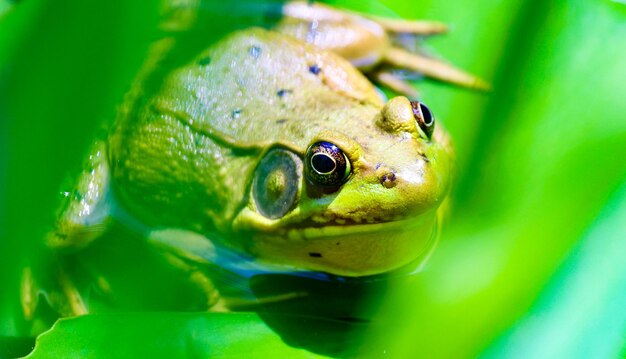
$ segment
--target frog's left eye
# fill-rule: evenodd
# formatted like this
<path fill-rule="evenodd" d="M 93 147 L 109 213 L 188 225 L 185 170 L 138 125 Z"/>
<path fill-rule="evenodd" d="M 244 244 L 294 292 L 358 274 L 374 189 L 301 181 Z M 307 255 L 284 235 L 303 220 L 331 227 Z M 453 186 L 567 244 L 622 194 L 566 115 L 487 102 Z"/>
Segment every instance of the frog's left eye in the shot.
<path fill-rule="evenodd" d="M 305 175 L 308 181 L 317 186 L 327 188 L 338 187 L 346 181 L 351 172 L 351 164 L 344 152 L 335 145 L 329 142 L 322 141 L 313 144 L 307 149 L 305 157 Z"/>
<path fill-rule="evenodd" d="M 424 103 L 416 101 L 411 101 L 411 105 L 413 110 L 414 117 L 419 127 L 429 139 L 431 138 L 434 130 L 435 124 L 435 118 L 432 112 Z"/>

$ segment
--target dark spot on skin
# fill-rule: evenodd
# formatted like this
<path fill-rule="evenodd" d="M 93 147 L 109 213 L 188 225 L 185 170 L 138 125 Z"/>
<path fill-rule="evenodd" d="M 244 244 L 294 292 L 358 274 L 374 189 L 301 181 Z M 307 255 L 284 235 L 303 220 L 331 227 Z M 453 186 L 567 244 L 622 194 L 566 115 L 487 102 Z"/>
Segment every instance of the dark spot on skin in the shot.
<path fill-rule="evenodd" d="M 259 58 L 262 52 L 262 49 L 258 46 L 250 46 L 249 49 L 249 53 L 254 59 Z"/>
<path fill-rule="evenodd" d="M 340 245 L 340 242 L 336 242 L 336 245 Z"/>
<path fill-rule="evenodd" d="M 242 110 L 240 109 L 236 109 L 232 111 L 231 116 L 234 119 L 238 119 L 240 116 L 242 112 Z"/>
<path fill-rule="evenodd" d="M 316 64 L 309 66 L 309 72 L 310 72 L 315 75 L 317 75 L 321 72 L 321 68 Z"/>
<path fill-rule="evenodd" d="M 426 155 L 427 154 L 421 153 L 420 154 L 420 155 L 426 163 L 430 163 L 430 161 Z"/>
<path fill-rule="evenodd" d="M 309 254 L 310 257 L 319 258 L 323 257 L 322 256 L 322 254 L 321 253 L 311 252 Z"/>
<path fill-rule="evenodd" d="M 290 94 L 294 91 L 287 89 L 280 89 L 277 93 L 276 92 L 277 96 L 281 97 L 281 98 L 288 94 Z"/>
<path fill-rule="evenodd" d="M 204 66 L 209 65 L 211 62 L 211 58 L 208 56 L 199 60 L 198 63 L 199 65 Z"/>
<path fill-rule="evenodd" d="M 375 169 L 379 169 L 382 164 L 381 163 L 377 163 L 375 167 Z"/>
<path fill-rule="evenodd" d="M 279 124 L 283 124 L 288 121 L 286 120 L 288 119 L 280 119 L 275 121 L 277 122 L 275 123 Z"/>

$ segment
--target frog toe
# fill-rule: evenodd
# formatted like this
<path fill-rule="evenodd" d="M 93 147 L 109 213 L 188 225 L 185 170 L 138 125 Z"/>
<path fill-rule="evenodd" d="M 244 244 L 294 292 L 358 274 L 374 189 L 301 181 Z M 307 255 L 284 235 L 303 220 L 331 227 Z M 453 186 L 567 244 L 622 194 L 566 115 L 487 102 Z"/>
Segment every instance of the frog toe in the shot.
<path fill-rule="evenodd" d="M 378 70 L 371 74 L 371 78 L 377 83 L 399 94 L 401 94 L 411 99 L 416 99 L 420 98 L 420 95 L 416 88 L 407 81 L 397 74 L 391 71 L 383 70 Z"/>
<path fill-rule="evenodd" d="M 29 321 L 33 319 L 36 310 L 38 305 L 38 288 L 33 276 L 32 269 L 29 267 L 25 267 L 22 272 L 20 287 L 20 299 L 23 313 L 26 320 Z"/>
<path fill-rule="evenodd" d="M 31 267 L 24 268 L 21 279 L 20 288 L 20 297 L 23 315 L 26 321 L 33 323 L 40 321 L 46 322 L 52 318 L 75 316 L 87 314 L 88 310 L 84 300 L 73 279 L 61 266 L 56 265 L 53 267 L 46 267 L 46 271 L 35 270 Z"/>
<path fill-rule="evenodd" d="M 57 280 L 61 290 L 61 296 L 59 301 L 61 305 L 55 305 L 59 310 L 63 316 L 77 316 L 87 314 L 88 310 L 83 298 L 70 275 L 62 268 L 59 268 Z"/>
<path fill-rule="evenodd" d="M 385 63 L 394 67 L 411 71 L 422 74 L 427 77 L 441 81 L 472 89 L 487 91 L 490 89 L 490 85 L 486 82 L 477 77 L 451 65 L 443 61 L 420 54 L 410 52 L 402 48 L 396 47 L 389 48 L 384 57 Z"/>
<path fill-rule="evenodd" d="M 442 22 L 421 20 L 409 20 L 395 19 L 380 17 L 369 17 L 383 27 L 386 32 L 400 34 L 409 34 L 426 36 L 446 33 L 448 30 L 448 26 Z"/>

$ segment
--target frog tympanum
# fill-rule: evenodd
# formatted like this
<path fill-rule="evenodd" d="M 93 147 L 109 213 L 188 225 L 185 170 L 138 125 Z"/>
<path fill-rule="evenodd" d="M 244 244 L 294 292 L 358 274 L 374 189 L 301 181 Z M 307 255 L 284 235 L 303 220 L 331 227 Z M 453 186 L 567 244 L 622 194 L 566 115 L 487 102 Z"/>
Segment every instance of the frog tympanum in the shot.
<path fill-rule="evenodd" d="M 442 32 L 446 28 L 438 23 L 368 18 L 303 1 L 284 5 L 284 18 L 272 29 L 251 28 L 235 32 L 198 52 L 194 58 L 162 75 L 155 83 L 153 73 L 160 56 L 152 54 L 105 138 L 95 142 L 86 165 L 47 238 L 47 246 L 62 260 L 63 253 L 80 251 L 96 242 L 112 220 L 134 227 L 184 271 L 199 274 L 202 264 L 213 264 L 243 275 L 274 272 L 319 273 L 345 277 L 365 277 L 390 272 L 408 266 L 417 269 L 434 247 L 441 215 L 440 207 L 450 187 L 454 156 L 447 135 L 427 105 L 415 99 L 415 89 L 393 72 L 399 69 L 470 87 L 485 87 L 481 81 L 438 60 L 415 53 L 402 45 L 420 36 Z M 83 314 L 89 310 L 67 269 L 58 276 L 60 294 L 52 305 L 61 315 Z M 34 312 L 36 277 L 27 269 L 23 285 L 23 302 L 27 317 Z M 370 79 L 403 95 L 386 100 Z M 214 289 L 205 275 L 189 275 L 209 293 Z M 172 42 L 162 41 L 154 53 L 166 52 Z M 143 86 L 151 75 L 152 89 L 146 92 Z"/>

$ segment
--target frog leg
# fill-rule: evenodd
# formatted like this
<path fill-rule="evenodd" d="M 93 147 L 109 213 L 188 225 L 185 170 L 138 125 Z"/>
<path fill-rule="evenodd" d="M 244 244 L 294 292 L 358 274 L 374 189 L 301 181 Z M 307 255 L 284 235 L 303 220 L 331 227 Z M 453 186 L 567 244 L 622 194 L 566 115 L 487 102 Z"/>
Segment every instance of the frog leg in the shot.
<path fill-rule="evenodd" d="M 387 33 L 391 40 L 392 46 L 386 49 L 381 60 L 382 65 L 375 69 L 373 73 L 381 72 L 385 73 L 381 82 L 393 90 L 411 97 L 411 91 L 406 88 L 412 86 L 387 68 L 391 67 L 403 71 L 407 70 L 433 79 L 476 90 L 489 90 L 489 84 L 475 76 L 441 60 L 425 55 L 420 47 L 420 39 L 425 36 L 435 35 L 447 32 L 447 25 L 437 22 L 391 19 L 378 17 L 370 18 L 381 26 Z"/>
<path fill-rule="evenodd" d="M 167 262 L 187 275 L 189 281 L 202 292 L 206 300 L 206 309 L 210 309 L 214 311 L 223 311 L 218 309 L 224 307 L 220 302 L 220 295 L 209 276 L 196 265 L 194 263 L 184 259 L 174 253 L 164 251 L 163 255 Z"/>
<path fill-rule="evenodd" d="M 177 253 L 164 251 L 163 254 L 169 264 L 187 274 L 188 280 L 198 288 L 203 294 L 206 300 L 206 308 L 212 312 L 228 312 L 232 310 L 240 311 L 245 310 L 252 310 L 260 304 L 278 302 L 302 296 L 302 293 L 291 293 L 262 298 L 249 299 L 243 298 L 225 298 L 221 296 L 207 272 L 200 269 L 200 267 L 210 268 L 211 264 L 191 253 L 179 254 Z"/>
<path fill-rule="evenodd" d="M 23 270 L 21 285 L 21 299 L 24 316 L 28 319 L 32 319 L 39 303 L 38 296 L 43 295 L 49 305 L 61 315 L 79 315 L 87 313 L 87 308 L 76 286 L 71 271 L 64 267 L 65 258 L 64 254 L 83 248 L 102 235 L 108 226 L 110 220 L 109 213 L 112 206 L 109 191 L 109 169 L 106 151 L 106 143 L 99 139 L 92 148 L 83 169 L 71 191 L 62 193 L 64 200 L 57 215 L 57 219 L 53 228 L 47 234 L 45 238 L 46 249 L 51 251 L 49 261 L 37 268 L 30 266 Z M 96 282 L 105 287 L 107 283 L 101 279 Z"/>
<path fill-rule="evenodd" d="M 260 304 L 265 303 L 269 303 L 293 298 L 298 295 L 292 293 L 283 295 L 258 299 L 234 298 L 225 298 L 221 296 L 207 272 L 200 269 L 200 267 L 205 267 L 210 269 L 211 264 L 192 255 L 185 255 L 181 257 L 173 253 L 164 252 L 164 256 L 170 264 L 188 275 L 188 280 L 198 288 L 203 294 L 206 300 L 206 309 L 212 312 L 228 312 L 232 310 L 238 311 L 247 310 L 252 310 Z"/>
<path fill-rule="evenodd" d="M 58 261 L 52 268 L 45 268 L 52 271 L 54 279 L 51 281 L 43 275 L 35 275 L 31 267 L 24 268 L 21 279 L 20 290 L 21 303 L 24 317 L 27 321 L 32 321 L 36 319 L 38 307 L 41 303 L 41 298 L 44 298 L 46 303 L 60 316 L 77 316 L 87 314 L 88 310 L 82 296 L 76 286 L 72 278 Z M 46 285 L 39 285 L 42 283 L 46 283 Z"/>
<path fill-rule="evenodd" d="M 66 302 L 67 307 L 66 312 L 69 316 L 75 316 L 87 314 L 88 310 L 80 293 L 76 287 L 70 275 L 63 268 L 59 268 L 58 275 L 58 280 L 62 290 L 63 298 Z"/>
<path fill-rule="evenodd" d="M 441 22 L 427 21 L 401 20 L 367 16 L 336 9 L 326 5 L 301 1 L 294 1 L 286 4 L 283 9 L 284 18 L 276 27 L 277 31 L 334 52 L 350 61 L 374 81 L 412 98 L 416 97 L 417 93 L 408 81 L 389 69 L 408 71 L 441 81 L 478 90 L 488 90 L 490 85 L 480 79 L 443 61 L 423 55 L 418 40 L 422 37 L 447 32 L 447 26 Z M 351 36 L 344 36 L 347 32 Z"/>
<path fill-rule="evenodd" d="M 172 265 L 188 273 L 191 281 L 206 294 L 208 308 L 214 312 L 224 312 L 232 310 L 250 310 L 261 304 L 283 301 L 308 295 L 307 293 L 297 292 L 281 294 L 259 298 L 250 292 L 248 281 L 250 277 L 260 274 L 288 272 L 293 273 L 294 269 L 290 267 L 276 266 L 260 264 L 240 256 L 237 252 L 232 252 L 225 248 L 219 248 L 208 238 L 201 234 L 192 231 L 181 229 L 156 229 L 147 235 L 149 243 L 161 249 L 163 254 Z M 237 294 L 223 297 L 219 292 L 214 283 L 222 283 L 233 289 Z"/>
<path fill-rule="evenodd" d="M 83 168 L 83 172 L 79 175 L 78 180 L 71 191 L 62 193 L 65 200 L 58 214 L 54 229 L 47 234 L 46 243 L 48 247 L 57 250 L 75 250 L 85 247 L 99 236 L 108 228 L 112 203 L 110 192 L 109 168 L 106 150 L 106 143 L 99 139 L 94 145 Z"/>

